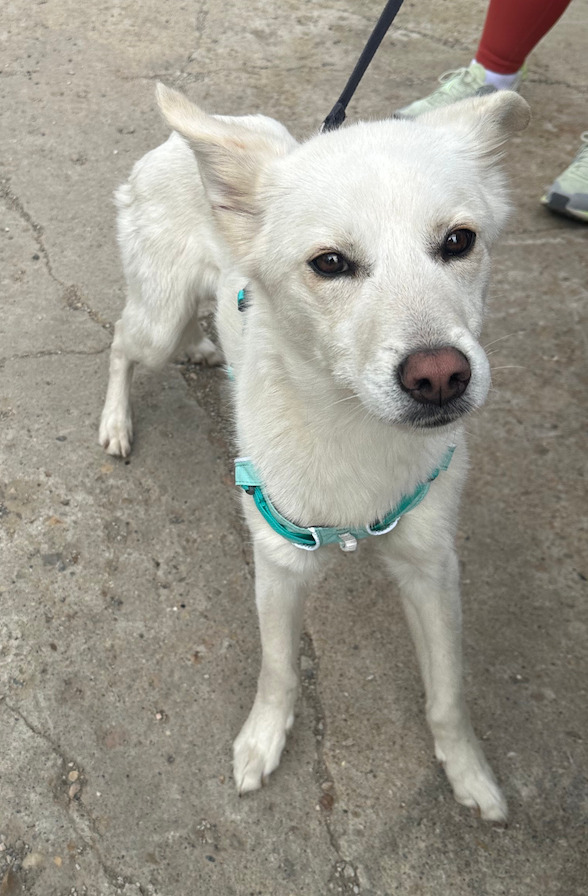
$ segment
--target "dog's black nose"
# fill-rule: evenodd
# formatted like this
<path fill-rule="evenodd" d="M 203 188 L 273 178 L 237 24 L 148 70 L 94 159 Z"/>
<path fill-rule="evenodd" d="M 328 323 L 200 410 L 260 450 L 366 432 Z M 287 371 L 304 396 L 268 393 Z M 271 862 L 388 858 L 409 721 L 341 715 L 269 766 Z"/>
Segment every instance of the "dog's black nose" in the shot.
<path fill-rule="evenodd" d="M 447 346 L 436 349 L 417 351 L 407 356 L 397 369 L 401 386 L 419 403 L 442 407 L 450 401 L 461 396 L 466 390 L 471 377 L 471 369 L 468 360 L 462 352 L 455 348 Z"/>

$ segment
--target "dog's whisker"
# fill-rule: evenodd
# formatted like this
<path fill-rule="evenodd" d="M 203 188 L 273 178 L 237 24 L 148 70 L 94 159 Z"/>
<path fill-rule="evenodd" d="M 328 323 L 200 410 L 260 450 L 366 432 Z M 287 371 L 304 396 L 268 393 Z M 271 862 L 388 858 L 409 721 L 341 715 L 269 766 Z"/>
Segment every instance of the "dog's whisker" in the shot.
<path fill-rule="evenodd" d="M 493 345 L 508 338 L 518 335 L 518 331 L 511 333 L 505 334 L 492 340 L 484 345 L 482 346 L 486 352 L 488 348 Z"/>
<path fill-rule="evenodd" d="M 497 371 L 508 369 L 519 369 L 528 370 L 528 367 L 525 365 L 505 365 L 497 367 L 491 367 L 491 372 L 493 373 Z"/>
<path fill-rule="evenodd" d="M 352 395 L 345 396 L 334 401 L 326 407 L 331 408 L 342 403 L 353 400 L 353 399 L 357 399 L 357 395 L 351 394 Z"/>

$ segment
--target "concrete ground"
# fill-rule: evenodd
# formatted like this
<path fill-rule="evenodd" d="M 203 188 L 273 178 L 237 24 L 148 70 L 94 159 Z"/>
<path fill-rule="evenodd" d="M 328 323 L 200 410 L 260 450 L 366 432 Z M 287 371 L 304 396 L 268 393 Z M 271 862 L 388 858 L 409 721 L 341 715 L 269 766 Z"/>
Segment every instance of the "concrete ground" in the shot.
<path fill-rule="evenodd" d="M 112 460 L 97 445 L 97 423 L 104 395 L 112 327 L 125 299 L 115 240 L 112 193 L 138 157 L 167 136 L 152 100 L 156 78 L 180 88 L 213 112 L 264 112 L 282 119 L 298 137 L 312 133 L 333 104 L 380 10 L 381 0 L 316 2 L 309 0 L 177 3 L 52 0 L 6 0 L 0 13 L 1 169 L 0 466 L 0 894 L 46 896 L 218 896 L 358 894 L 362 896 L 579 896 L 588 892 L 586 392 L 588 227 L 552 216 L 537 203 L 543 189 L 568 163 L 588 122 L 588 0 L 577 0 L 531 57 L 524 92 L 535 113 L 531 128 L 508 149 L 516 213 L 498 249 L 485 342 L 490 345 L 495 385 L 487 408 L 471 422 L 472 468 L 460 527 L 468 694 L 474 722 L 511 805 L 510 828 L 494 830 L 457 805 L 434 761 L 424 718 L 421 684 L 399 605 L 365 549 L 341 557 L 308 606 L 301 658 L 303 681 L 297 722 L 279 770 L 264 791 L 238 800 L 231 776 L 231 744 L 253 699 L 259 660 L 250 553 L 231 480 L 231 449 L 222 372 L 175 365 L 158 374 L 138 373 L 135 391 L 137 443 L 129 461 Z M 379 117 L 431 90 L 440 72 L 470 62 L 483 21 L 485 2 L 407 1 L 350 108 L 348 117 Z"/>

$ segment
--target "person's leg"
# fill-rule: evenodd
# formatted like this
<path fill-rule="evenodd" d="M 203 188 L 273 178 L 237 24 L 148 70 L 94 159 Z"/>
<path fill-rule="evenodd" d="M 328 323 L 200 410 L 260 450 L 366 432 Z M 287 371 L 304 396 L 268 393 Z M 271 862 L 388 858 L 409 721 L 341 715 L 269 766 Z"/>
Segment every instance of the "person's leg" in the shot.
<path fill-rule="evenodd" d="M 432 109 L 493 89 L 518 89 L 524 76 L 524 63 L 527 56 L 563 13 L 572 0 L 490 0 L 480 43 L 475 57 L 469 66 L 448 72 L 439 79 L 441 84 L 433 93 L 395 112 L 398 117 L 414 117 Z"/>
<path fill-rule="evenodd" d="M 485 23 L 475 59 L 486 71 L 486 82 L 498 89 L 512 87 L 508 82 L 509 78 L 518 79 L 527 57 L 565 11 L 572 0 L 490 0 Z M 575 158 L 546 191 L 541 201 L 552 211 L 588 223 L 588 131 L 582 135 L 582 144 Z"/>
<path fill-rule="evenodd" d="M 565 11 L 571 0 L 490 0 L 483 30 L 475 60 L 486 69 L 498 74 L 507 75 L 519 72 L 529 54 Z"/>

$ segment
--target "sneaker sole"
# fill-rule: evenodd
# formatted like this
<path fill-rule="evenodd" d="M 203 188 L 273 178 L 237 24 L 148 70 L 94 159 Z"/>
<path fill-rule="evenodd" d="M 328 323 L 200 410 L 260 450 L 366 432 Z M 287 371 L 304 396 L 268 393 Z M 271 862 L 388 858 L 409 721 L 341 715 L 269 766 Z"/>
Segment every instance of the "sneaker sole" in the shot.
<path fill-rule="evenodd" d="M 438 105 L 423 109 L 419 112 L 413 113 L 409 113 L 411 106 L 416 104 L 412 104 L 395 111 L 391 117 L 395 119 L 402 119 L 407 120 L 417 118 L 426 113 L 440 108 L 444 108 L 474 97 L 485 96 L 497 92 L 494 86 L 484 84 L 473 93 L 467 96 L 449 101 Z M 415 101 L 418 103 L 422 101 Z"/>
<path fill-rule="evenodd" d="M 556 213 L 584 222 L 588 221 L 588 212 L 571 208 L 569 206 L 570 197 L 563 194 L 556 193 L 552 193 L 542 198 L 542 202 L 547 208 Z"/>

